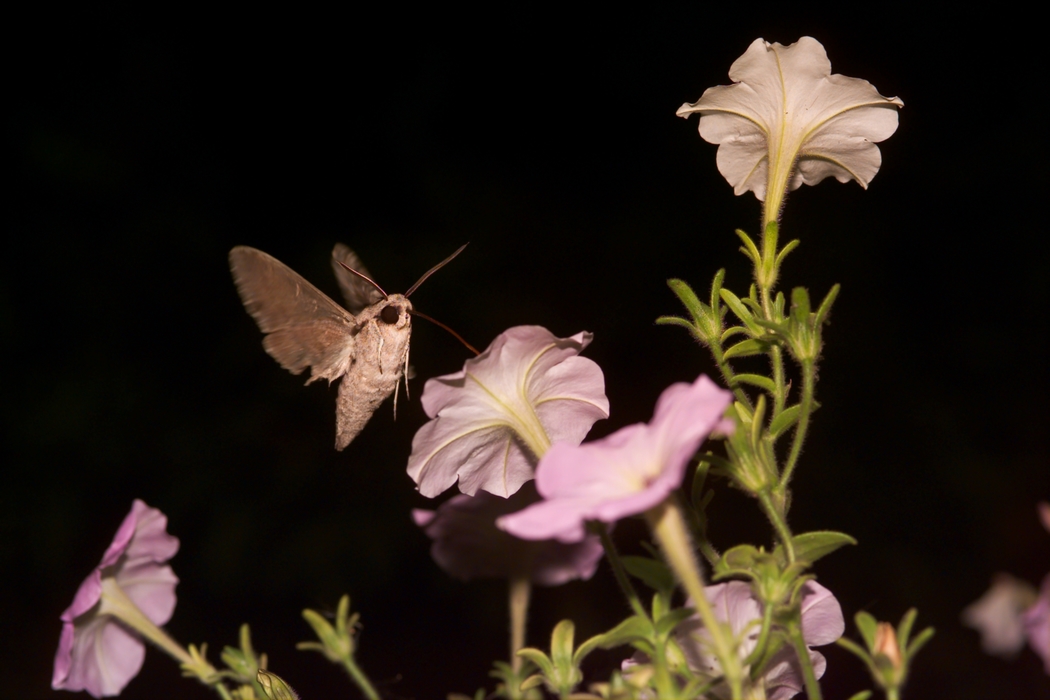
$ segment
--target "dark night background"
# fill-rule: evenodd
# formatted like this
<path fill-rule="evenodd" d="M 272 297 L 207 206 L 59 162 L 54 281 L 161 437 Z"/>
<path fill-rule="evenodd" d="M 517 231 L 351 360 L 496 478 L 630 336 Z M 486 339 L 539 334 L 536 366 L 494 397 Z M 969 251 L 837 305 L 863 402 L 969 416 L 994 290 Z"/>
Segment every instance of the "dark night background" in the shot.
<path fill-rule="evenodd" d="M 426 378 L 459 370 L 467 353 L 446 333 L 417 320 L 412 341 L 416 378 L 394 424 L 388 403 L 344 454 L 332 449 L 334 389 L 303 385 L 269 358 L 231 283 L 225 255 L 237 243 L 261 247 L 335 296 L 327 255 L 339 239 L 357 250 L 383 286 L 397 292 L 466 240 L 467 252 L 424 285 L 413 301 L 481 347 L 510 325 L 542 324 L 561 336 L 589 329 L 596 337 L 587 353 L 604 371 L 613 414 L 592 435 L 647 419 L 662 388 L 712 370 L 705 354 L 679 329 L 654 327 L 655 316 L 680 311 L 664 280 L 681 276 L 702 291 L 722 266 L 730 289 L 745 294 L 750 274 L 732 229 L 756 231 L 760 207 L 751 193 L 737 198 L 715 168 L 715 152 L 674 109 L 727 79 L 728 67 L 756 36 L 787 44 L 806 34 L 824 42 L 835 72 L 869 80 L 885 95 L 904 99 L 898 132 L 881 146 L 885 164 L 868 189 L 828 182 L 793 193 L 783 218 L 784 236 L 803 240 L 789 259 L 782 288 L 805 284 L 817 297 L 841 281 L 817 394 L 822 403 L 796 482 L 793 528 L 845 530 L 861 543 L 819 563 L 816 572 L 852 616 L 859 608 L 895 622 L 911 605 L 938 634 L 919 658 L 906 698 L 1050 698 L 1050 678 L 1029 649 L 1012 662 L 986 657 L 958 614 L 1003 570 L 1037 584 L 1050 569 L 1050 536 L 1037 524 L 1036 502 L 1050 499 L 1046 351 L 1049 259 L 1041 211 L 1048 185 L 1041 45 L 993 17 L 925 25 L 904 13 L 800 15 L 748 6 L 548 12 L 521 5 L 477 13 L 396 9 L 368 14 L 314 10 L 52 13 L 26 23 L 19 60 L 8 67 L 8 265 L 0 290 L 4 362 L 3 634 L 0 675 L 7 698 L 69 698 L 48 688 L 61 614 L 137 496 L 166 513 L 182 545 L 172 564 L 181 581 L 170 631 L 182 644 L 208 642 L 212 661 L 249 621 L 256 644 L 306 699 L 355 697 L 338 668 L 292 647 L 310 635 L 300 609 L 333 607 L 344 591 L 364 617 L 359 660 L 389 698 L 435 698 L 484 685 L 491 660 L 505 656 L 503 588 L 499 582 L 458 583 L 436 568 L 408 510 L 428 505 L 404 473 L 412 435 L 425 419 L 417 399 Z M 528 641 L 543 647 L 556 620 L 573 615 L 581 638 L 608 628 L 627 612 L 604 564 L 593 582 L 537 592 Z M 723 488 L 713 506 L 715 544 L 768 543 L 767 529 L 753 504 Z M 172 660 L 151 649 L 126 698 L 208 698 L 210 691 L 181 679 Z M 831 647 L 825 697 L 846 698 L 869 684 L 859 661 Z M 609 654 L 593 656 L 594 681 L 620 660 Z M 617 533 L 626 545 L 644 532 L 630 524 Z"/>

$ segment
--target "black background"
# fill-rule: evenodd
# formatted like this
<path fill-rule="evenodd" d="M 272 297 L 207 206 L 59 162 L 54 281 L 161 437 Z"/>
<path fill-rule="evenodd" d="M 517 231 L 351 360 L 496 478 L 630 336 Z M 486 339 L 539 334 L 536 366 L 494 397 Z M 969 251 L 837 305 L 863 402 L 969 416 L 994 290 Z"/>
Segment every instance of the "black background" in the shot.
<path fill-rule="evenodd" d="M 413 330 L 413 401 L 402 401 L 395 424 L 388 403 L 344 454 L 332 450 L 334 392 L 285 373 L 267 355 L 230 282 L 225 255 L 237 243 L 265 249 L 334 295 L 328 255 L 335 240 L 352 245 L 386 289 L 397 292 L 464 241 L 472 245 L 414 296 L 417 307 L 451 325 L 481 348 L 510 325 L 542 324 L 561 336 L 589 329 L 596 337 L 586 354 L 603 367 L 613 411 L 592 436 L 647 418 L 662 388 L 712 370 L 706 355 L 679 329 L 654 327 L 653 318 L 680 310 L 664 280 L 681 276 L 703 291 L 718 268 L 727 267 L 727 287 L 745 294 L 750 274 L 732 229 L 756 231 L 760 207 L 751 193 L 737 198 L 715 169 L 715 152 L 674 109 L 727 79 L 728 67 L 757 36 L 787 44 L 810 34 L 825 44 L 835 72 L 863 78 L 905 102 L 898 132 L 882 145 L 884 165 L 868 189 L 828 182 L 792 194 L 783 219 L 784 236 L 802 238 L 787 266 L 782 288 L 805 284 L 817 296 L 841 281 L 817 394 L 822 403 L 796 482 L 793 528 L 845 530 L 861 543 L 821 562 L 816 571 L 850 616 L 860 608 L 894 622 L 913 604 L 938 634 L 918 661 L 907 697 L 1050 698 L 1050 679 L 1031 650 L 1009 663 L 982 655 L 976 633 L 959 625 L 959 611 L 982 593 L 997 570 L 1037 582 L 1050 570 L 1050 536 L 1037 523 L 1035 505 L 1050 498 L 1047 458 L 1047 273 L 1045 80 L 1040 44 L 994 16 L 924 22 L 901 12 L 795 15 L 761 6 L 558 10 L 509 5 L 482 12 L 379 10 L 104 10 L 41 14 L 19 28 L 22 48 L 9 66 L 7 262 L 0 293 L 4 361 L 3 642 L 0 677 L 10 698 L 59 698 L 48 686 L 61 613 L 137 496 L 166 513 L 183 547 L 172 563 L 181 580 L 171 633 L 184 644 L 209 641 L 212 660 L 247 621 L 272 665 L 308 699 L 354 696 L 335 667 L 292 647 L 310 634 L 298 611 L 332 607 L 345 591 L 363 616 L 360 662 L 389 698 L 433 698 L 482 686 L 492 659 L 505 657 L 505 603 L 500 582 L 451 582 L 434 564 L 408 510 L 429 505 L 403 472 L 413 433 L 426 420 L 417 400 L 425 378 L 458 370 L 467 354 L 451 337 L 419 320 Z M 582 638 L 612 626 L 626 611 L 604 564 L 593 582 L 537 593 L 528 641 L 544 648 L 553 622 L 572 615 Z M 753 504 L 724 488 L 713 504 L 715 544 L 768 543 L 767 529 Z M 127 698 L 211 698 L 153 649 Z M 825 697 L 846 698 L 869 683 L 858 661 L 831 647 Z M 596 681 L 621 657 L 605 653 L 588 664 Z M 630 523 L 617 532 L 625 546 L 645 533 Z"/>

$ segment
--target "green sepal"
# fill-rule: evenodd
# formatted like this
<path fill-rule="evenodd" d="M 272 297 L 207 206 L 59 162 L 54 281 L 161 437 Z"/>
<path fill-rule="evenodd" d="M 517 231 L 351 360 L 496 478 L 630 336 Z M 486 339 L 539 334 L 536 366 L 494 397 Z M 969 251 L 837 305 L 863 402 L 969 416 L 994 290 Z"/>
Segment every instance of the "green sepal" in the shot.
<path fill-rule="evenodd" d="M 286 682 L 274 673 L 261 669 L 257 671 L 256 679 L 260 687 L 269 700 L 298 700 L 299 696 Z"/>
<path fill-rule="evenodd" d="M 572 662 L 574 646 L 574 633 L 575 629 L 572 620 L 567 619 L 561 621 L 557 624 L 552 632 L 551 641 L 551 659 L 556 668 L 568 664 Z"/>
<path fill-rule="evenodd" d="M 800 404 L 795 404 L 781 411 L 771 422 L 768 431 L 771 437 L 775 440 L 786 431 L 795 425 L 798 421 L 800 410 Z"/>
<path fill-rule="evenodd" d="M 825 556 L 846 545 L 856 545 L 857 541 L 852 537 L 844 533 L 833 531 L 815 531 L 792 536 L 792 542 L 795 553 L 795 561 L 807 567 Z M 782 546 L 778 544 L 774 551 L 774 555 L 782 565 L 786 565 L 787 559 Z"/>
<path fill-rule="evenodd" d="M 544 677 L 540 674 L 534 674 L 523 681 L 519 689 L 523 691 L 531 690 L 540 686 L 544 683 Z"/>
<path fill-rule="evenodd" d="M 906 652 L 907 659 L 910 661 L 913 656 L 925 646 L 935 633 L 935 629 L 932 627 L 928 627 L 918 634 L 907 647 Z"/>
<path fill-rule="evenodd" d="M 251 643 L 249 624 L 244 624 L 240 627 L 239 634 L 240 648 L 226 646 L 220 656 L 222 660 L 233 673 L 236 679 L 242 683 L 253 683 L 260 668 L 265 666 L 265 654 L 257 657 Z"/>
<path fill-rule="evenodd" d="M 896 631 L 899 645 L 903 649 L 907 648 L 909 639 L 914 622 L 917 616 L 917 608 L 910 608 L 904 615 L 901 620 Z"/>
<path fill-rule="evenodd" d="M 729 576 L 743 576 L 749 578 L 755 578 L 754 570 L 760 558 L 769 556 L 762 549 L 748 544 L 742 544 L 725 551 L 713 568 L 713 576 L 717 581 Z"/>
<path fill-rule="evenodd" d="M 771 394 L 775 393 L 775 384 L 772 379 L 761 375 L 749 374 L 736 374 L 733 378 L 734 382 L 739 383 L 746 383 L 764 390 Z"/>
<path fill-rule="evenodd" d="M 664 593 L 669 593 L 675 588 L 675 577 L 668 567 L 664 562 L 647 557 L 627 555 L 620 558 L 624 567 L 628 573 L 639 579 L 652 589 Z"/>
<path fill-rule="evenodd" d="M 775 266 L 778 270 L 782 265 L 787 255 L 800 245 L 800 240 L 794 239 L 788 243 L 777 253 L 775 261 Z"/>

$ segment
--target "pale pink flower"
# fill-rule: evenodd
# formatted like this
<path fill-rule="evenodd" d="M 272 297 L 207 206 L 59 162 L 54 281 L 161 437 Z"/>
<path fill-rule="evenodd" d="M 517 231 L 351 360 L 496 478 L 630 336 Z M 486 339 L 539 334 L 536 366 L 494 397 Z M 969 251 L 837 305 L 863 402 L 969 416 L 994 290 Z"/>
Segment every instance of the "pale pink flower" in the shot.
<path fill-rule="evenodd" d="M 554 540 L 538 541 L 521 540 L 497 528 L 495 522 L 499 516 L 514 512 L 539 499 L 533 486 L 527 485 L 507 499 L 482 492 L 473 497 L 460 494 L 445 502 L 435 511 L 413 510 L 413 518 L 434 542 L 431 548 L 432 557 L 450 575 L 463 580 L 486 577 L 530 580 L 537 585 L 554 586 L 576 579 L 588 579 L 593 575 L 604 552 L 598 536 L 592 535 L 577 543 L 566 544 Z"/>
<path fill-rule="evenodd" d="M 1004 573 L 995 575 L 991 586 L 983 596 L 963 610 L 961 617 L 964 624 L 979 631 L 982 647 L 986 653 L 997 656 L 1008 657 L 1014 656 L 1024 644 L 1025 637 L 1022 614 L 1035 601 L 1035 592 L 1030 584 Z"/>
<path fill-rule="evenodd" d="M 749 584 L 740 580 L 706 587 L 705 592 L 717 619 L 722 622 L 728 622 L 734 636 L 739 640 L 738 653 L 745 659 L 754 649 L 758 639 L 763 609 L 762 603 L 755 597 Z M 843 635 L 845 624 L 841 607 L 831 591 L 814 581 L 804 584 L 801 605 L 801 624 L 803 637 L 808 647 L 830 644 Z M 797 657 L 792 647 L 784 645 L 765 666 L 761 678 L 756 680 L 764 686 L 767 700 L 784 700 L 793 697 L 803 689 L 804 683 Z M 711 638 L 696 615 L 679 626 L 675 633 L 690 668 L 697 672 L 713 677 L 721 674 L 721 666 L 711 650 Z M 819 653 L 810 649 L 809 654 L 817 678 L 821 678 L 826 669 L 826 659 Z"/>
<path fill-rule="evenodd" d="M 415 434 L 407 470 L 424 496 L 435 497 L 458 481 L 461 492 L 472 496 L 480 489 L 506 498 L 533 477 L 534 465 L 554 442 L 580 443 L 595 421 L 608 417 L 609 405 L 604 392 L 604 376 L 594 361 L 577 356 L 591 341 L 592 335 L 584 331 L 568 338 L 558 338 L 540 326 L 518 326 L 504 332 L 479 356 L 466 361 L 463 371 L 427 380 L 422 398 L 423 408 L 432 419 Z"/>
<path fill-rule="evenodd" d="M 63 626 L 58 650 L 55 658 L 52 688 L 74 691 L 84 690 L 96 698 L 117 695 L 139 671 L 144 659 L 145 649 L 143 640 L 114 618 L 110 611 L 111 606 L 133 605 L 154 625 L 162 625 L 170 619 L 176 603 L 175 588 L 178 580 L 169 566 L 162 565 L 178 551 L 179 540 L 166 532 L 167 519 L 164 514 L 136 499 L 130 512 L 124 520 L 98 566 L 81 584 L 72 603 L 61 615 Z"/>
<path fill-rule="evenodd" d="M 693 384 L 676 383 L 661 393 L 651 423 L 628 426 L 603 439 L 582 445 L 560 443 L 553 445 L 540 462 L 536 474 L 537 488 L 544 501 L 499 520 L 499 526 L 516 536 L 527 539 L 556 539 L 566 542 L 578 542 L 586 535 L 585 521 L 596 520 L 610 523 L 627 516 L 641 513 L 659 504 L 681 484 L 686 466 L 705 438 L 716 428 L 724 430 L 729 427 L 721 418 L 731 399 L 731 393 L 721 389 L 702 374 Z"/>
<path fill-rule="evenodd" d="M 682 105 L 676 113 L 685 118 L 696 112 L 700 115 L 699 132 L 706 141 L 719 145 L 716 159 L 719 170 L 739 195 L 751 190 L 760 201 L 767 201 L 768 221 L 777 217 L 785 192 L 832 177 L 842 182 L 855 179 L 864 189 L 880 168 L 882 155 L 875 144 L 891 136 L 898 126 L 898 109 L 904 105 L 898 98 L 883 98 L 869 82 L 832 73 L 824 47 L 812 37 L 803 37 L 789 47 L 756 39 L 728 71 L 734 85 L 708 88 L 696 103 Z"/>
<path fill-rule="evenodd" d="M 1040 593 L 1037 602 L 1025 612 L 1022 619 L 1025 633 L 1029 644 L 1036 653 L 1042 658 L 1046 672 L 1050 675 L 1050 574 L 1043 579 Z"/>

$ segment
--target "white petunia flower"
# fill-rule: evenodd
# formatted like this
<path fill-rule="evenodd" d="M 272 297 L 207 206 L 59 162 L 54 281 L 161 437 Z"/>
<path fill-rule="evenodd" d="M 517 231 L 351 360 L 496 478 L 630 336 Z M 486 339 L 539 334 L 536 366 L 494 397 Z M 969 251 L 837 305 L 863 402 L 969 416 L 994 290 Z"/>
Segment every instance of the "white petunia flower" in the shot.
<path fill-rule="evenodd" d="M 831 66 L 823 46 L 813 38 L 803 37 L 789 47 L 756 39 L 728 71 L 734 85 L 709 87 L 695 104 L 682 104 L 676 114 L 685 118 L 694 113 L 700 114 L 699 133 L 708 142 L 718 144 L 717 167 L 739 195 L 750 190 L 765 204 L 764 223 L 777 219 L 786 192 L 833 176 L 841 182 L 856 180 L 864 189 L 881 166 L 881 153 L 875 144 L 888 138 L 897 129 L 901 99 L 884 97 L 867 81 L 831 73 Z"/>

